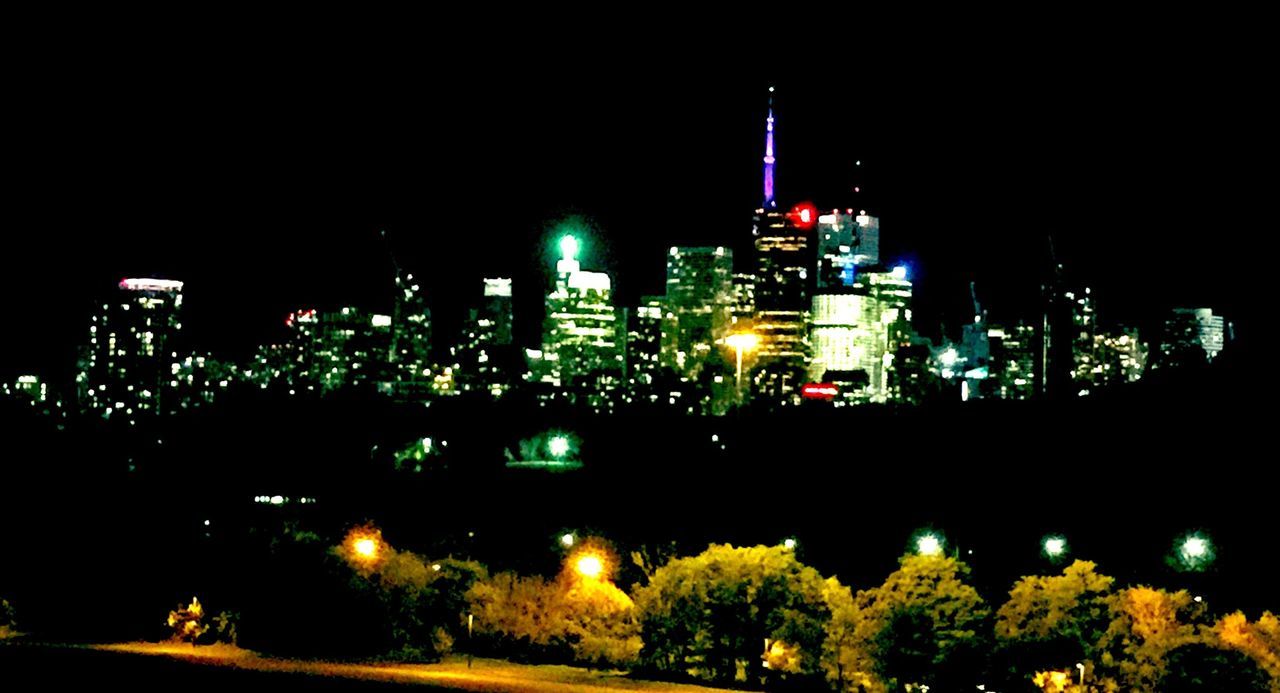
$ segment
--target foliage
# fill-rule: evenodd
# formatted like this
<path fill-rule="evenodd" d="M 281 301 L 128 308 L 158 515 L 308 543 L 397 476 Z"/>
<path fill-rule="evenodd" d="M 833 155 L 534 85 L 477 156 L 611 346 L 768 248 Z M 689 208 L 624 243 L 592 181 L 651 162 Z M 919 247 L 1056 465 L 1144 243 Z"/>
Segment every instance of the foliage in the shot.
<path fill-rule="evenodd" d="M 997 641 L 991 668 L 997 682 L 1008 688 L 1028 681 L 1036 672 L 1070 670 L 1079 662 L 1094 659 L 1096 646 L 1111 622 L 1111 588 L 1115 579 L 1096 572 L 1095 563 L 1076 561 L 1057 576 L 1026 576 L 1015 583 L 1006 602 L 997 610 L 994 628 Z"/>
<path fill-rule="evenodd" d="M 630 666 L 640 649 L 639 628 L 632 599 L 608 581 L 579 579 L 566 572 L 555 580 L 504 573 L 474 584 L 468 595 L 481 647 L 491 652 L 529 661 L 564 662 L 570 661 L 596 666 Z"/>
<path fill-rule="evenodd" d="M 1256 622 L 1250 623 L 1243 613 L 1236 612 L 1222 618 L 1213 626 L 1212 635 L 1216 640 L 1219 647 L 1235 650 L 1252 658 L 1262 670 L 1272 678 L 1272 690 L 1280 693 L 1280 619 L 1270 612 L 1264 612 Z"/>
<path fill-rule="evenodd" d="M 1119 591 L 1110 598 L 1111 622 L 1100 640 L 1096 659 L 1097 675 L 1103 682 L 1127 691 L 1158 691 L 1160 683 L 1168 672 L 1167 654 L 1177 648 L 1203 642 L 1201 631 L 1205 624 L 1206 608 L 1185 591 L 1173 592 L 1139 585 Z"/>
<path fill-rule="evenodd" d="M 1171 650 L 1166 657 L 1168 671 L 1161 681 L 1159 688 L 1160 693 L 1215 693 L 1226 691 L 1233 693 L 1265 693 L 1276 690 L 1270 683 L 1267 674 L 1254 660 L 1239 651 L 1219 649 L 1204 643 L 1193 643 Z"/>
<path fill-rule="evenodd" d="M 911 555 L 900 558 L 900 567 L 878 587 L 858 592 L 850 601 L 834 601 L 833 617 L 827 629 L 827 678 L 850 690 L 885 691 L 910 684 L 958 690 L 971 688 L 979 670 L 983 628 L 990 611 L 974 588 L 964 582 L 969 570 L 965 564 L 949 557 Z"/>
<path fill-rule="evenodd" d="M 191 603 L 185 607 L 179 605 L 177 609 L 170 612 L 166 624 L 172 630 L 171 639 L 175 641 L 188 642 L 194 644 L 210 627 L 203 623 L 204 610 L 198 599 L 193 597 Z"/>
<path fill-rule="evenodd" d="M 16 611 L 9 601 L 0 599 L 0 641 L 14 635 L 17 627 L 16 620 Z"/>
<path fill-rule="evenodd" d="M 393 656 L 403 659 L 432 660 L 447 652 L 466 631 L 466 592 L 476 580 L 488 577 L 485 568 L 477 563 L 448 559 L 430 562 L 411 552 L 396 551 L 368 526 L 350 534 L 341 546 L 331 547 L 314 534 L 289 530 L 273 538 L 263 559 L 257 586 L 241 608 L 243 627 L 236 634 L 244 646 L 259 651 L 306 657 L 366 657 Z M 373 537 L 379 542 L 375 557 L 354 553 L 352 538 Z"/>
<path fill-rule="evenodd" d="M 738 548 L 728 545 L 713 545 L 698 556 L 674 559 L 653 573 L 650 583 L 637 591 L 636 601 L 641 614 L 645 643 L 640 663 L 651 671 L 678 677 L 689 676 L 713 682 L 758 681 L 764 672 L 762 655 L 765 639 L 780 641 L 788 663 L 783 672 L 773 672 L 780 677 L 810 676 L 819 672 L 825 625 L 831 614 L 825 598 L 826 583 L 817 571 L 800 563 L 792 552 L 779 546 Z"/>

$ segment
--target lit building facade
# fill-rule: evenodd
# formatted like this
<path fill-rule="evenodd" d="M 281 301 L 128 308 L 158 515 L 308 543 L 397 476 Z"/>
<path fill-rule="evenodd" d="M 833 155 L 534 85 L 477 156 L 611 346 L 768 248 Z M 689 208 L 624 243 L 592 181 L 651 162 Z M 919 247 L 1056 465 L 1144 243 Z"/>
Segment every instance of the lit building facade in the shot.
<path fill-rule="evenodd" d="M 799 392 L 807 373 L 809 356 L 808 333 L 808 312 L 810 307 L 809 268 L 813 265 L 809 230 L 794 214 L 758 209 L 755 218 L 756 283 L 754 289 L 755 312 L 753 330 L 761 338 L 756 353 L 757 367 L 753 377 L 756 392 L 773 402 L 794 403 L 799 401 Z"/>
<path fill-rule="evenodd" d="M 126 278 L 118 284 L 119 293 L 91 318 L 89 345 L 83 353 L 77 378 L 77 389 L 82 407 L 112 420 L 123 420 L 134 425 L 143 416 L 161 413 L 176 339 L 181 328 L 180 316 L 183 283 L 179 281 L 147 278 Z"/>
<path fill-rule="evenodd" d="M 629 404 L 636 403 L 653 404 L 659 402 L 664 376 L 662 360 L 663 327 L 671 321 L 666 317 L 663 298 L 654 296 L 642 297 L 641 304 L 626 311 L 627 338 L 625 347 L 626 383 L 626 393 L 623 399 Z"/>
<path fill-rule="evenodd" d="M 1229 326 L 1221 315 L 1214 315 L 1212 308 L 1180 308 L 1174 309 L 1164 322 L 1159 346 L 1157 367 L 1161 368 L 1191 365 L 1212 362 L 1224 348 L 1228 337 Z"/>
<path fill-rule="evenodd" d="M 819 291 L 829 291 L 841 287 L 852 287 L 857 268 L 876 265 L 879 261 L 879 219 L 865 214 L 854 214 L 851 209 L 844 212 L 836 210 L 830 213 L 819 215 L 816 234 L 818 243 L 816 284 Z"/>
<path fill-rule="evenodd" d="M 732 251 L 724 247 L 671 247 L 667 256 L 666 279 L 666 293 L 663 304 L 670 318 L 664 325 L 662 360 L 666 366 L 686 376 L 696 377 L 719 340 L 724 337 L 731 325 L 734 303 L 733 266 Z"/>
<path fill-rule="evenodd" d="M 988 331 L 991 359 L 991 378 L 989 382 L 991 396 L 1001 399 L 1018 400 L 1030 399 L 1036 395 L 1036 372 L 1038 352 L 1038 338 L 1035 326 L 1019 322 L 1009 327 L 990 325 Z"/>
<path fill-rule="evenodd" d="M 511 278 L 485 278 L 483 300 L 479 307 L 471 310 L 460 343 L 455 349 L 461 374 L 460 383 L 463 391 L 483 391 L 497 397 L 508 391 L 519 363 L 513 342 L 513 309 Z"/>
<path fill-rule="evenodd" d="M 544 363 L 545 372 L 544 379 L 561 388 L 594 388 L 595 392 L 615 387 L 623 371 L 623 352 L 619 342 L 618 317 L 613 304 L 611 280 L 607 273 L 583 271 L 576 259 L 577 243 L 573 236 L 565 236 L 561 241 L 562 259 L 558 261 L 553 289 L 546 297 L 546 314 L 540 358 Z"/>

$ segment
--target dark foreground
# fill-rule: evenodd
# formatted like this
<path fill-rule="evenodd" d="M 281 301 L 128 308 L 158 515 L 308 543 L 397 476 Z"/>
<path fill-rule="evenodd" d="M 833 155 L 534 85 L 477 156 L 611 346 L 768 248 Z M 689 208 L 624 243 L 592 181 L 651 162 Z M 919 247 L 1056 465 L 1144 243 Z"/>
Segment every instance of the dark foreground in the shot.
<path fill-rule="evenodd" d="M 110 683 L 131 691 L 217 691 L 240 690 L 299 691 L 392 691 L 409 684 L 416 690 L 502 691 L 540 693 L 648 691 L 681 691 L 687 693 L 714 693 L 719 689 L 633 680 L 620 675 L 563 666 L 527 666 L 492 660 L 478 660 L 469 668 L 463 659 L 430 665 L 331 663 L 259 657 L 247 651 L 146 644 L 79 646 L 11 642 L 0 644 L 0 681 L 6 691 L 96 689 Z"/>

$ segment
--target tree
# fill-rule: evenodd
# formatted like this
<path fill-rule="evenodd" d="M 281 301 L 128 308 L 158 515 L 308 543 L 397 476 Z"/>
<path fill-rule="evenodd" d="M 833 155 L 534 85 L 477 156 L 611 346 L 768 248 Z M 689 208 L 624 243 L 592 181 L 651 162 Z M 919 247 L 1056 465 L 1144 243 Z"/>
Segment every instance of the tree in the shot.
<path fill-rule="evenodd" d="M 817 571 L 800 563 L 792 552 L 780 546 L 739 548 L 728 545 L 713 545 L 697 556 L 673 559 L 653 574 L 649 584 L 637 590 L 636 602 L 640 610 L 645 645 L 641 653 L 641 664 L 648 670 L 668 676 L 696 678 L 719 683 L 759 681 L 765 672 L 763 654 L 766 638 L 784 672 L 772 672 L 777 679 L 807 678 L 819 673 L 825 626 L 831 613 L 824 597 L 825 582 Z"/>
<path fill-rule="evenodd" d="M 0 599 L 0 640 L 12 637 L 15 633 L 17 627 L 15 610 L 7 600 Z"/>
<path fill-rule="evenodd" d="M 1267 693 L 1278 689 L 1271 686 L 1267 673 L 1251 658 L 1242 652 L 1217 648 L 1205 643 L 1193 643 L 1171 650 L 1167 656 L 1167 673 L 1162 679 L 1159 689 L 1161 693 Z"/>
<path fill-rule="evenodd" d="M 166 624 L 172 631 L 171 638 L 176 641 L 187 642 L 193 644 L 210 628 L 203 623 L 204 610 L 198 599 L 193 597 L 190 604 L 186 607 L 179 606 L 176 610 L 170 612 Z"/>
<path fill-rule="evenodd" d="M 827 651 L 835 656 L 827 662 L 827 676 L 833 681 L 840 677 L 849 690 L 886 691 L 893 687 L 924 684 L 937 689 L 971 689 L 980 668 L 984 626 L 990 612 L 975 589 L 964 582 L 969 570 L 964 563 L 949 557 L 912 555 L 900 558 L 900 566 L 880 587 L 859 591 L 851 603 L 837 604 L 827 632 Z"/>
<path fill-rule="evenodd" d="M 1076 561 L 1057 576 L 1026 576 L 1015 583 L 1006 602 L 997 610 L 994 628 L 997 641 L 992 666 L 995 682 L 1007 687 L 1025 684 L 1037 671 L 1071 670 L 1078 663 L 1093 659 L 1098 642 L 1106 631 L 1111 620 L 1110 603 L 1113 578 L 1097 573 L 1095 563 Z"/>
<path fill-rule="evenodd" d="M 555 580 L 504 573 L 475 583 L 467 594 L 481 647 L 497 654 L 530 661 L 565 662 L 571 661 L 598 666 L 630 666 L 640 650 L 639 628 L 632 599 L 607 580 L 577 580 L 567 571 Z"/>
<path fill-rule="evenodd" d="M 1213 626 L 1212 635 L 1220 647 L 1233 649 L 1253 659 L 1261 669 L 1271 677 L 1271 689 L 1276 693 L 1280 693 L 1280 619 L 1270 612 L 1264 612 L 1256 622 L 1250 624 L 1243 612 L 1236 612 L 1222 618 Z"/>
<path fill-rule="evenodd" d="M 1185 591 L 1174 592 L 1143 586 L 1123 589 L 1111 597 L 1109 607 L 1111 622 L 1099 642 L 1096 664 L 1099 678 L 1126 691 L 1155 692 L 1168 672 L 1167 654 L 1177 648 L 1203 642 L 1202 630 L 1207 628 L 1207 608 Z"/>

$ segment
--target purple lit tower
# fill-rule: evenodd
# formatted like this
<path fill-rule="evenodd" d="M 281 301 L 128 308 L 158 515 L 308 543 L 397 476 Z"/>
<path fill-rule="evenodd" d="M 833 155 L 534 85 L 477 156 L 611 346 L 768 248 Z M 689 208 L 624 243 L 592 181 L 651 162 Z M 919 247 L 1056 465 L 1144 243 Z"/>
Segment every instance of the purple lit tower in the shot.
<path fill-rule="evenodd" d="M 764 160 L 764 196 L 763 209 L 776 209 L 776 202 L 774 196 L 774 166 L 775 162 L 773 136 L 774 125 L 773 108 L 773 97 L 774 87 L 769 86 L 769 108 L 767 120 L 766 137 L 766 146 Z"/>

